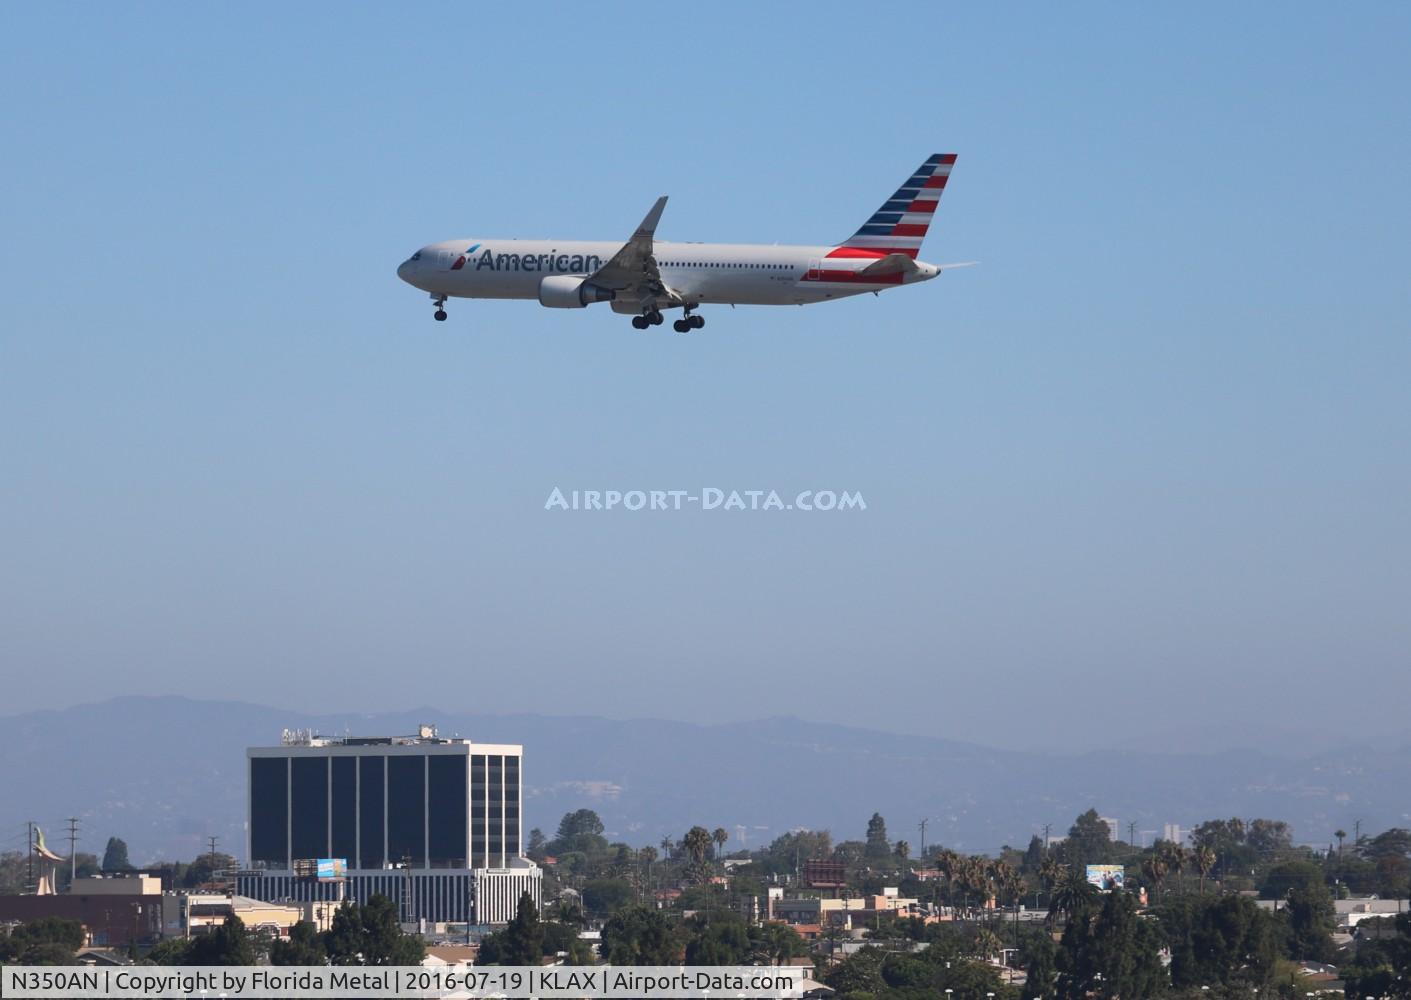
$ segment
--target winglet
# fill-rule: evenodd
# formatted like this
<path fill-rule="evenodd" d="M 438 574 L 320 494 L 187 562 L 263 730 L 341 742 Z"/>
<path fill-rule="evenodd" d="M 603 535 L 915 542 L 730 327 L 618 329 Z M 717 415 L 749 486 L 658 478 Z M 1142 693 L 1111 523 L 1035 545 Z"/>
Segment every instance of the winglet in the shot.
<path fill-rule="evenodd" d="M 661 196 L 655 203 L 635 232 L 634 237 L 652 238 L 654 234 L 669 196 Z"/>

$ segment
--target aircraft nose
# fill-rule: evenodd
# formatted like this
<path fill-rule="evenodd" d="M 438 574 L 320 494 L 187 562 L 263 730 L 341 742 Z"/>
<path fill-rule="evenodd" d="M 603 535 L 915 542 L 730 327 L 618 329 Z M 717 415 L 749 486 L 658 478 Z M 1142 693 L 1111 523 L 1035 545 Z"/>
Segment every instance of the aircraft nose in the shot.
<path fill-rule="evenodd" d="M 398 266 L 396 273 L 399 278 L 404 281 L 409 282 L 412 271 L 412 262 L 408 259 Z"/>

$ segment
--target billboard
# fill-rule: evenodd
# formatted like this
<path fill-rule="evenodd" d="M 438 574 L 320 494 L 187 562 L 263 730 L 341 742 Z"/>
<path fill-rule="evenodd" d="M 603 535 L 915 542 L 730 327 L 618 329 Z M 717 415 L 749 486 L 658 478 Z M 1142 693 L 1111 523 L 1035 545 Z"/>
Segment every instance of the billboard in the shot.
<path fill-rule="evenodd" d="M 330 859 L 317 859 L 316 866 L 316 876 L 319 881 L 331 881 L 345 879 L 347 875 L 347 861 L 343 858 L 334 858 Z"/>
<path fill-rule="evenodd" d="M 347 875 L 347 861 L 343 858 L 333 858 L 331 859 L 299 859 L 294 861 L 292 867 L 296 877 L 305 880 L 315 880 L 321 882 L 333 882 L 345 880 Z"/>
<path fill-rule="evenodd" d="M 1101 890 L 1120 890 L 1124 888 L 1125 872 L 1124 866 L 1118 865 L 1091 865 L 1086 865 L 1086 881 Z"/>

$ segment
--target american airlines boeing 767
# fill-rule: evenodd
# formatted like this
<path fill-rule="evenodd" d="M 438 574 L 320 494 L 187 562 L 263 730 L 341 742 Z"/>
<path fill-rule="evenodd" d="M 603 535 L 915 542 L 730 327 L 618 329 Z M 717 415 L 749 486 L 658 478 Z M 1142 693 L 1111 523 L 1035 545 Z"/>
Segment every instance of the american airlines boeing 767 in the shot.
<path fill-rule="evenodd" d="M 680 308 L 684 315 L 672 324 L 679 333 L 704 327 L 704 317 L 695 312 L 704 304 L 804 305 L 931 280 L 947 268 L 964 264 L 932 265 L 916 259 L 956 159 L 956 154 L 930 156 L 854 235 L 836 246 L 687 243 L 656 241 L 655 232 L 668 198 L 660 197 L 626 243 L 553 240 L 465 239 L 434 243 L 419 250 L 397 268 L 398 277 L 429 294 L 436 307 L 435 320 L 445 321 L 448 298 L 536 299 L 549 308 L 580 308 L 607 301 L 615 312 L 631 315 L 637 330 L 663 323 L 662 310 Z"/>

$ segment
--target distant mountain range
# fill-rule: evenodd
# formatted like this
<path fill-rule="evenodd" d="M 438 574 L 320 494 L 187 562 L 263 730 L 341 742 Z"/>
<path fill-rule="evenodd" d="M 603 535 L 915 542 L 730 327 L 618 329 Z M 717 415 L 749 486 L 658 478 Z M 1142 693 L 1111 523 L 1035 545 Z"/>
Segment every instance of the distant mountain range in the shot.
<path fill-rule="evenodd" d="M 26 819 L 46 827 L 51 845 L 64 851 L 63 817 L 81 817 L 81 849 L 100 854 L 109 835 L 127 840 L 134 863 L 194 857 L 215 834 L 223 851 L 244 855 L 245 747 L 277 744 L 283 728 L 312 728 L 326 735 L 405 735 L 423 723 L 436 724 L 442 734 L 525 744 L 526 824 L 552 834 L 564 812 L 587 806 L 599 812 L 611 837 L 641 845 L 680 835 L 693 824 L 726 828 L 734 837 L 728 849 L 759 846 L 791 828 L 831 829 L 835 840 L 860 839 L 874 810 L 886 817 L 890 836 L 920 846 L 919 820 L 927 817 L 927 841 L 973 852 L 992 852 L 1005 843 L 1022 846 L 1048 822 L 1058 836 L 1089 806 L 1143 832 L 1233 815 L 1289 820 L 1299 842 L 1325 843 L 1360 819 L 1364 832 L 1411 825 L 1411 746 L 1324 750 L 1301 757 L 1249 750 L 1205 754 L 1153 753 L 1130 749 L 1074 754 L 1000 750 L 946 739 L 897 735 L 785 717 L 722 725 L 531 715 L 466 715 L 429 709 L 366 715 L 321 715 L 235 702 L 128 696 L 97 704 L 0 717 L 0 849 L 24 849 Z"/>

